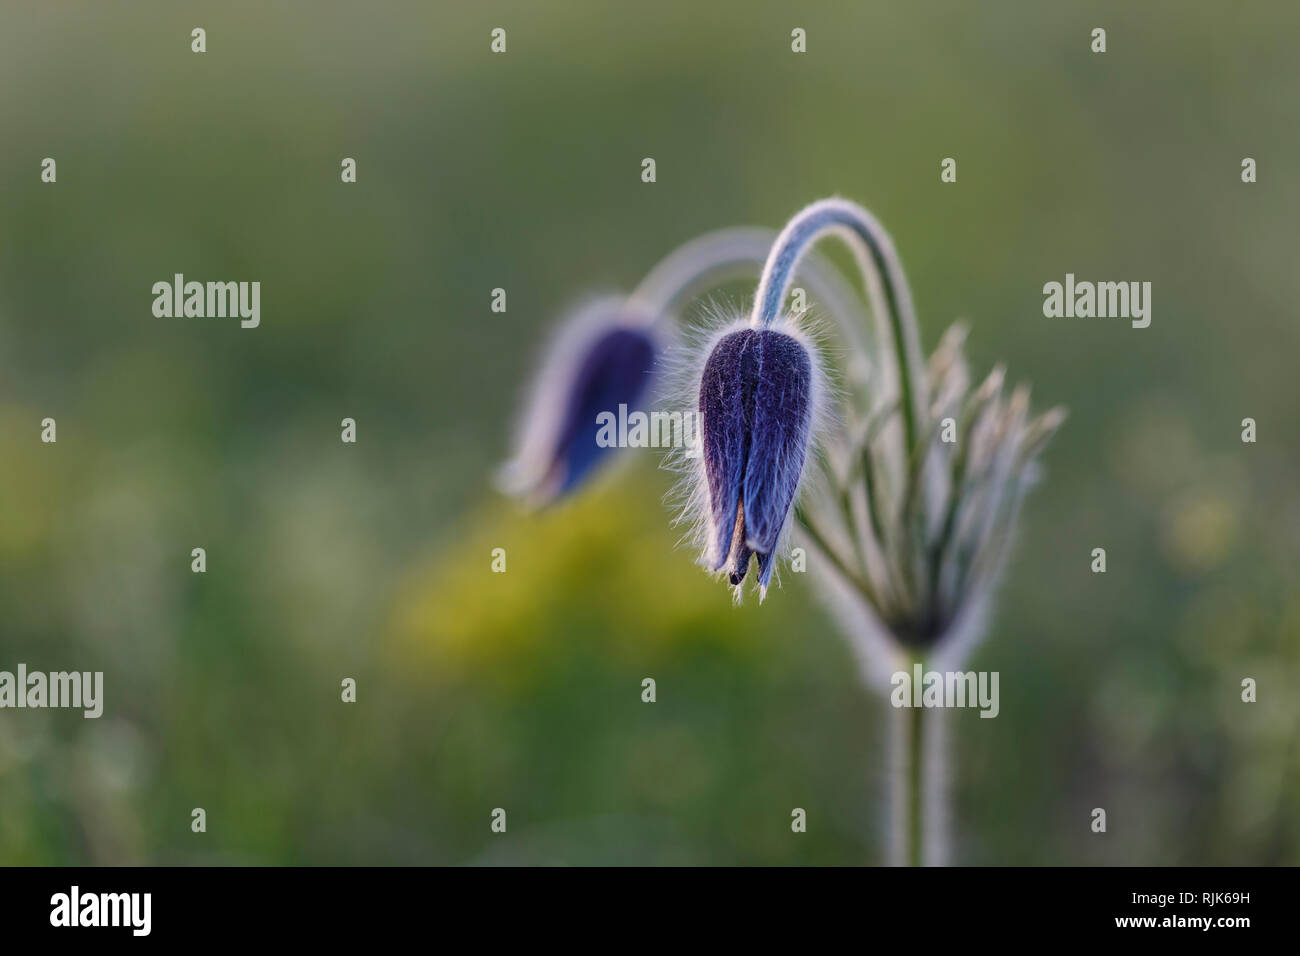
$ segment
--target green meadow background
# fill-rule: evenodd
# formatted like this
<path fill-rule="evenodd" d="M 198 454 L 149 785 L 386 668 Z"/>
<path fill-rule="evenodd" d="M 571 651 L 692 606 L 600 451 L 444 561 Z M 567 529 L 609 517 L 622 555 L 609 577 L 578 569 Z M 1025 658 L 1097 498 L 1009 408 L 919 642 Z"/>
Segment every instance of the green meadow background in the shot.
<path fill-rule="evenodd" d="M 648 452 L 562 509 L 530 517 L 492 490 L 521 391 L 548 328 L 590 293 L 629 288 L 666 252 L 701 232 L 741 223 L 775 228 L 807 202 L 835 193 L 868 205 L 892 231 L 913 283 L 927 351 L 954 318 L 967 318 L 976 371 L 1003 360 L 1041 406 L 1066 404 L 1072 416 L 1045 456 L 1046 480 L 1030 500 L 990 631 L 970 666 L 1000 672 L 1001 715 L 954 714 L 956 862 L 975 864 L 1271 864 L 1300 862 L 1300 425 L 1296 248 L 1300 6 L 1290 2 L 610 3 L 4 3 L 0 28 L 0 669 L 103 670 L 106 713 L 0 710 L 0 863 L 862 864 L 884 860 L 885 710 L 858 688 L 847 647 L 801 575 L 743 609 L 692 563 L 661 499 L 672 481 Z M 193 279 L 262 282 L 262 325 L 152 316 L 151 284 L 180 272 Z M 1065 277 L 1152 282 L 1153 322 L 1044 319 L 1041 287 Z M 491 548 L 507 548 L 508 573 L 489 573 Z M 1108 29 L 1108 53 L 1089 52 L 1092 27 Z M 1108 573 L 1089 573 L 1092 548 L 1107 548 Z M 1090 833 L 1091 808 L 1107 808 L 1108 833 Z M 190 573 L 191 548 L 207 548 L 207 574 Z M 939 182 L 941 158 L 957 159 L 958 183 Z M 357 159 L 359 182 L 340 183 L 341 158 Z M 488 52 L 495 26 L 508 29 L 508 53 Z M 340 443 L 341 418 L 357 419 L 358 443 Z M 807 809 L 808 833 L 790 833 L 791 808 Z M 658 703 L 640 703 L 642 677 L 657 679 Z M 1240 702 L 1241 678 L 1258 680 L 1258 703 Z M 42 418 L 57 419 L 57 444 L 40 443 Z M 508 833 L 489 832 L 494 807 L 508 810 Z M 342 678 L 358 680 L 358 702 L 340 703 Z M 1258 160 L 1258 183 L 1240 182 L 1244 156 Z M 790 53 L 792 28 L 807 30 L 808 53 Z M 207 53 L 189 52 L 193 27 L 207 29 Z M 39 182 L 45 156 L 57 159 L 57 184 Z M 508 313 L 488 309 L 496 286 L 508 289 Z M 1246 416 L 1259 422 L 1256 445 L 1239 441 Z M 190 832 L 192 808 L 207 810 L 207 833 Z M 639 180 L 645 156 L 657 159 L 657 183 Z"/>

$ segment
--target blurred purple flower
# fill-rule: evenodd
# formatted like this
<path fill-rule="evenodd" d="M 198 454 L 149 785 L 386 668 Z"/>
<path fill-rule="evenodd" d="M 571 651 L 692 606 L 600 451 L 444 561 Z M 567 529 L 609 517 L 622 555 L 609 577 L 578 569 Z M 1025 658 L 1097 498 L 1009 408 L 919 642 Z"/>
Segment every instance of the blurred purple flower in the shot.
<path fill-rule="evenodd" d="M 526 498 L 536 505 L 545 505 L 571 493 L 619 449 L 598 444 L 597 416 L 603 412 L 618 413 L 621 404 L 631 412 L 645 407 L 660 345 L 648 324 L 627 313 L 620 302 L 600 302 L 581 313 L 566 325 L 548 353 L 525 405 L 517 455 L 502 469 L 501 482 L 507 492 Z"/>
<path fill-rule="evenodd" d="M 812 434 L 815 365 L 807 347 L 794 336 L 771 329 L 745 328 L 725 334 L 718 340 L 704 366 L 699 389 L 699 410 L 702 418 L 704 475 L 707 486 L 710 564 L 714 571 L 725 569 L 732 585 L 739 586 L 746 575 L 751 557 L 758 556 L 760 592 L 765 593 L 774 570 L 774 558 L 798 487 Z"/>

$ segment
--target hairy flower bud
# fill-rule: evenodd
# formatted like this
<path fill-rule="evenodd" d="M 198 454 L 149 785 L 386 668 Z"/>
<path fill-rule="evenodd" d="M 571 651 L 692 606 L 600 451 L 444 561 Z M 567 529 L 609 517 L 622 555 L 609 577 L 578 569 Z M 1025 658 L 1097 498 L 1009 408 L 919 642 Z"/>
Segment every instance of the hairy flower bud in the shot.
<path fill-rule="evenodd" d="M 713 570 L 725 569 L 732 585 L 739 585 L 745 577 L 751 557 L 758 556 L 760 589 L 766 590 L 773 571 L 775 554 L 800 482 L 812 432 L 815 365 L 809 350 L 797 337 L 772 329 L 744 328 L 721 336 L 705 363 L 699 387 L 699 410 L 702 420 L 704 476 L 707 484 L 708 520 L 710 528 L 710 564 Z"/>
<path fill-rule="evenodd" d="M 518 455 L 503 468 L 502 483 L 507 491 L 528 498 L 537 504 L 547 504 L 574 491 L 616 450 L 598 442 L 598 417 L 604 412 L 617 413 L 621 404 L 634 411 L 646 405 L 659 347 L 649 326 L 619 312 L 611 303 L 603 303 L 579 315 L 565 329 L 549 353 L 526 405 Z"/>

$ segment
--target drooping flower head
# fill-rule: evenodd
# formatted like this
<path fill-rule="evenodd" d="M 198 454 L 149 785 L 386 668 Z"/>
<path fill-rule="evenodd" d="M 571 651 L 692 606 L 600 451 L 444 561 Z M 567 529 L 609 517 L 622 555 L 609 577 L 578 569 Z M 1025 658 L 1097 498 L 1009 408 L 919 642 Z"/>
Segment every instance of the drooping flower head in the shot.
<path fill-rule="evenodd" d="M 713 342 L 699 380 L 699 409 L 703 420 L 707 566 L 726 572 L 733 586 L 744 581 L 751 558 L 758 557 L 760 591 L 765 591 L 804 471 L 818 409 L 816 352 L 799 339 L 797 328 L 782 311 L 795 271 L 813 245 L 828 234 L 845 238 L 855 252 L 876 323 L 875 344 L 884 357 L 860 402 L 845 409 L 845 428 L 830 441 L 819 489 L 797 514 L 824 572 L 863 609 L 874 630 L 888 632 L 893 643 L 917 647 L 960 646 L 975 632 L 1000 568 L 1023 489 L 1033 481 L 1035 454 L 1064 417 L 1059 410 L 1029 421 L 1027 390 L 1001 400 L 1001 372 L 971 393 L 958 335 L 947 337 L 927 367 L 922 357 L 910 291 L 891 240 L 871 214 L 853 203 L 831 198 L 811 205 L 792 218 L 773 244 L 761 276 L 748 326 L 729 328 Z"/>
<path fill-rule="evenodd" d="M 659 364 L 673 337 L 666 331 L 675 325 L 677 310 L 703 291 L 764 264 L 776 234 L 766 229 L 735 228 L 716 231 L 689 241 L 658 262 L 631 294 L 597 301 L 566 322 L 549 350 L 524 404 L 515 455 L 500 471 L 499 482 L 505 491 L 542 505 L 574 492 L 605 463 L 617 456 L 617 450 L 602 442 L 596 416 L 606 411 L 618 418 L 619 405 L 626 404 L 629 416 L 646 408 L 662 371 Z M 850 322 L 860 312 L 856 295 L 835 269 L 813 257 L 804 263 L 802 281 L 830 314 Z M 670 361 L 669 366 L 689 377 L 668 404 L 670 416 L 686 413 L 680 405 L 693 406 L 699 368 Z"/>
<path fill-rule="evenodd" d="M 549 351 L 526 401 L 516 456 L 502 469 L 500 480 L 505 490 L 543 506 L 573 492 L 618 450 L 600 439 L 599 419 L 607 413 L 615 416 L 645 409 L 661 342 L 649 323 L 620 300 L 605 300 L 588 307 L 566 324 Z"/>
<path fill-rule="evenodd" d="M 808 457 L 822 388 L 815 351 L 791 324 L 780 328 L 754 328 L 747 325 L 724 330 L 712 346 L 699 379 L 698 401 L 703 443 L 702 470 L 706 526 L 706 563 L 713 571 L 724 571 L 733 587 L 743 584 L 752 558 L 757 558 L 760 593 L 766 592 Z"/>

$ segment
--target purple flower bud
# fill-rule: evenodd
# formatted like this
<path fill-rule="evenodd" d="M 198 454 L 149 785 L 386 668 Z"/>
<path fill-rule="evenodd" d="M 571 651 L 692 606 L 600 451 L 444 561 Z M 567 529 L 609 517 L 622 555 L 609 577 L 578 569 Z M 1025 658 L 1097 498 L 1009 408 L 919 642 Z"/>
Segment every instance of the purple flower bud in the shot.
<path fill-rule="evenodd" d="M 563 495 L 573 490 L 610 451 L 597 443 L 597 417 L 603 412 L 617 413 L 620 405 L 626 405 L 631 412 L 640 409 L 650 381 L 655 358 L 655 346 L 649 335 L 640 329 L 631 327 L 614 327 L 605 332 L 591 344 L 572 381 L 553 452 L 553 467 L 559 479 L 558 494 Z"/>
<path fill-rule="evenodd" d="M 618 449 L 598 443 L 598 416 L 604 412 L 618 414 L 620 405 L 626 405 L 629 412 L 645 407 L 659 347 L 649 327 L 611 311 L 608 302 L 579 316 L 564 330 L 547 357 L 526 407 L 518 455 L 504 469 L 503 482 L 509 492 L 525 496 L 539 504 L 548 504 L 573 491 Z"/>
<path fill-rule="evenodd" d="M 796 337 L 775 330 L 746 328 L 722 336 L 705 363 L 699 391 L 699 409 L 702 419 L 704 472 L 707 483 L 712 570 L 726 569 L 731 583 L 738 586 L 746 576 L 751 556 L 758 555 L 760 588 L 766 589 L 771 579 L 775 553 L 798 487 L 811 436 L 813 411 L 814 365 L 808 350 Z"/>

